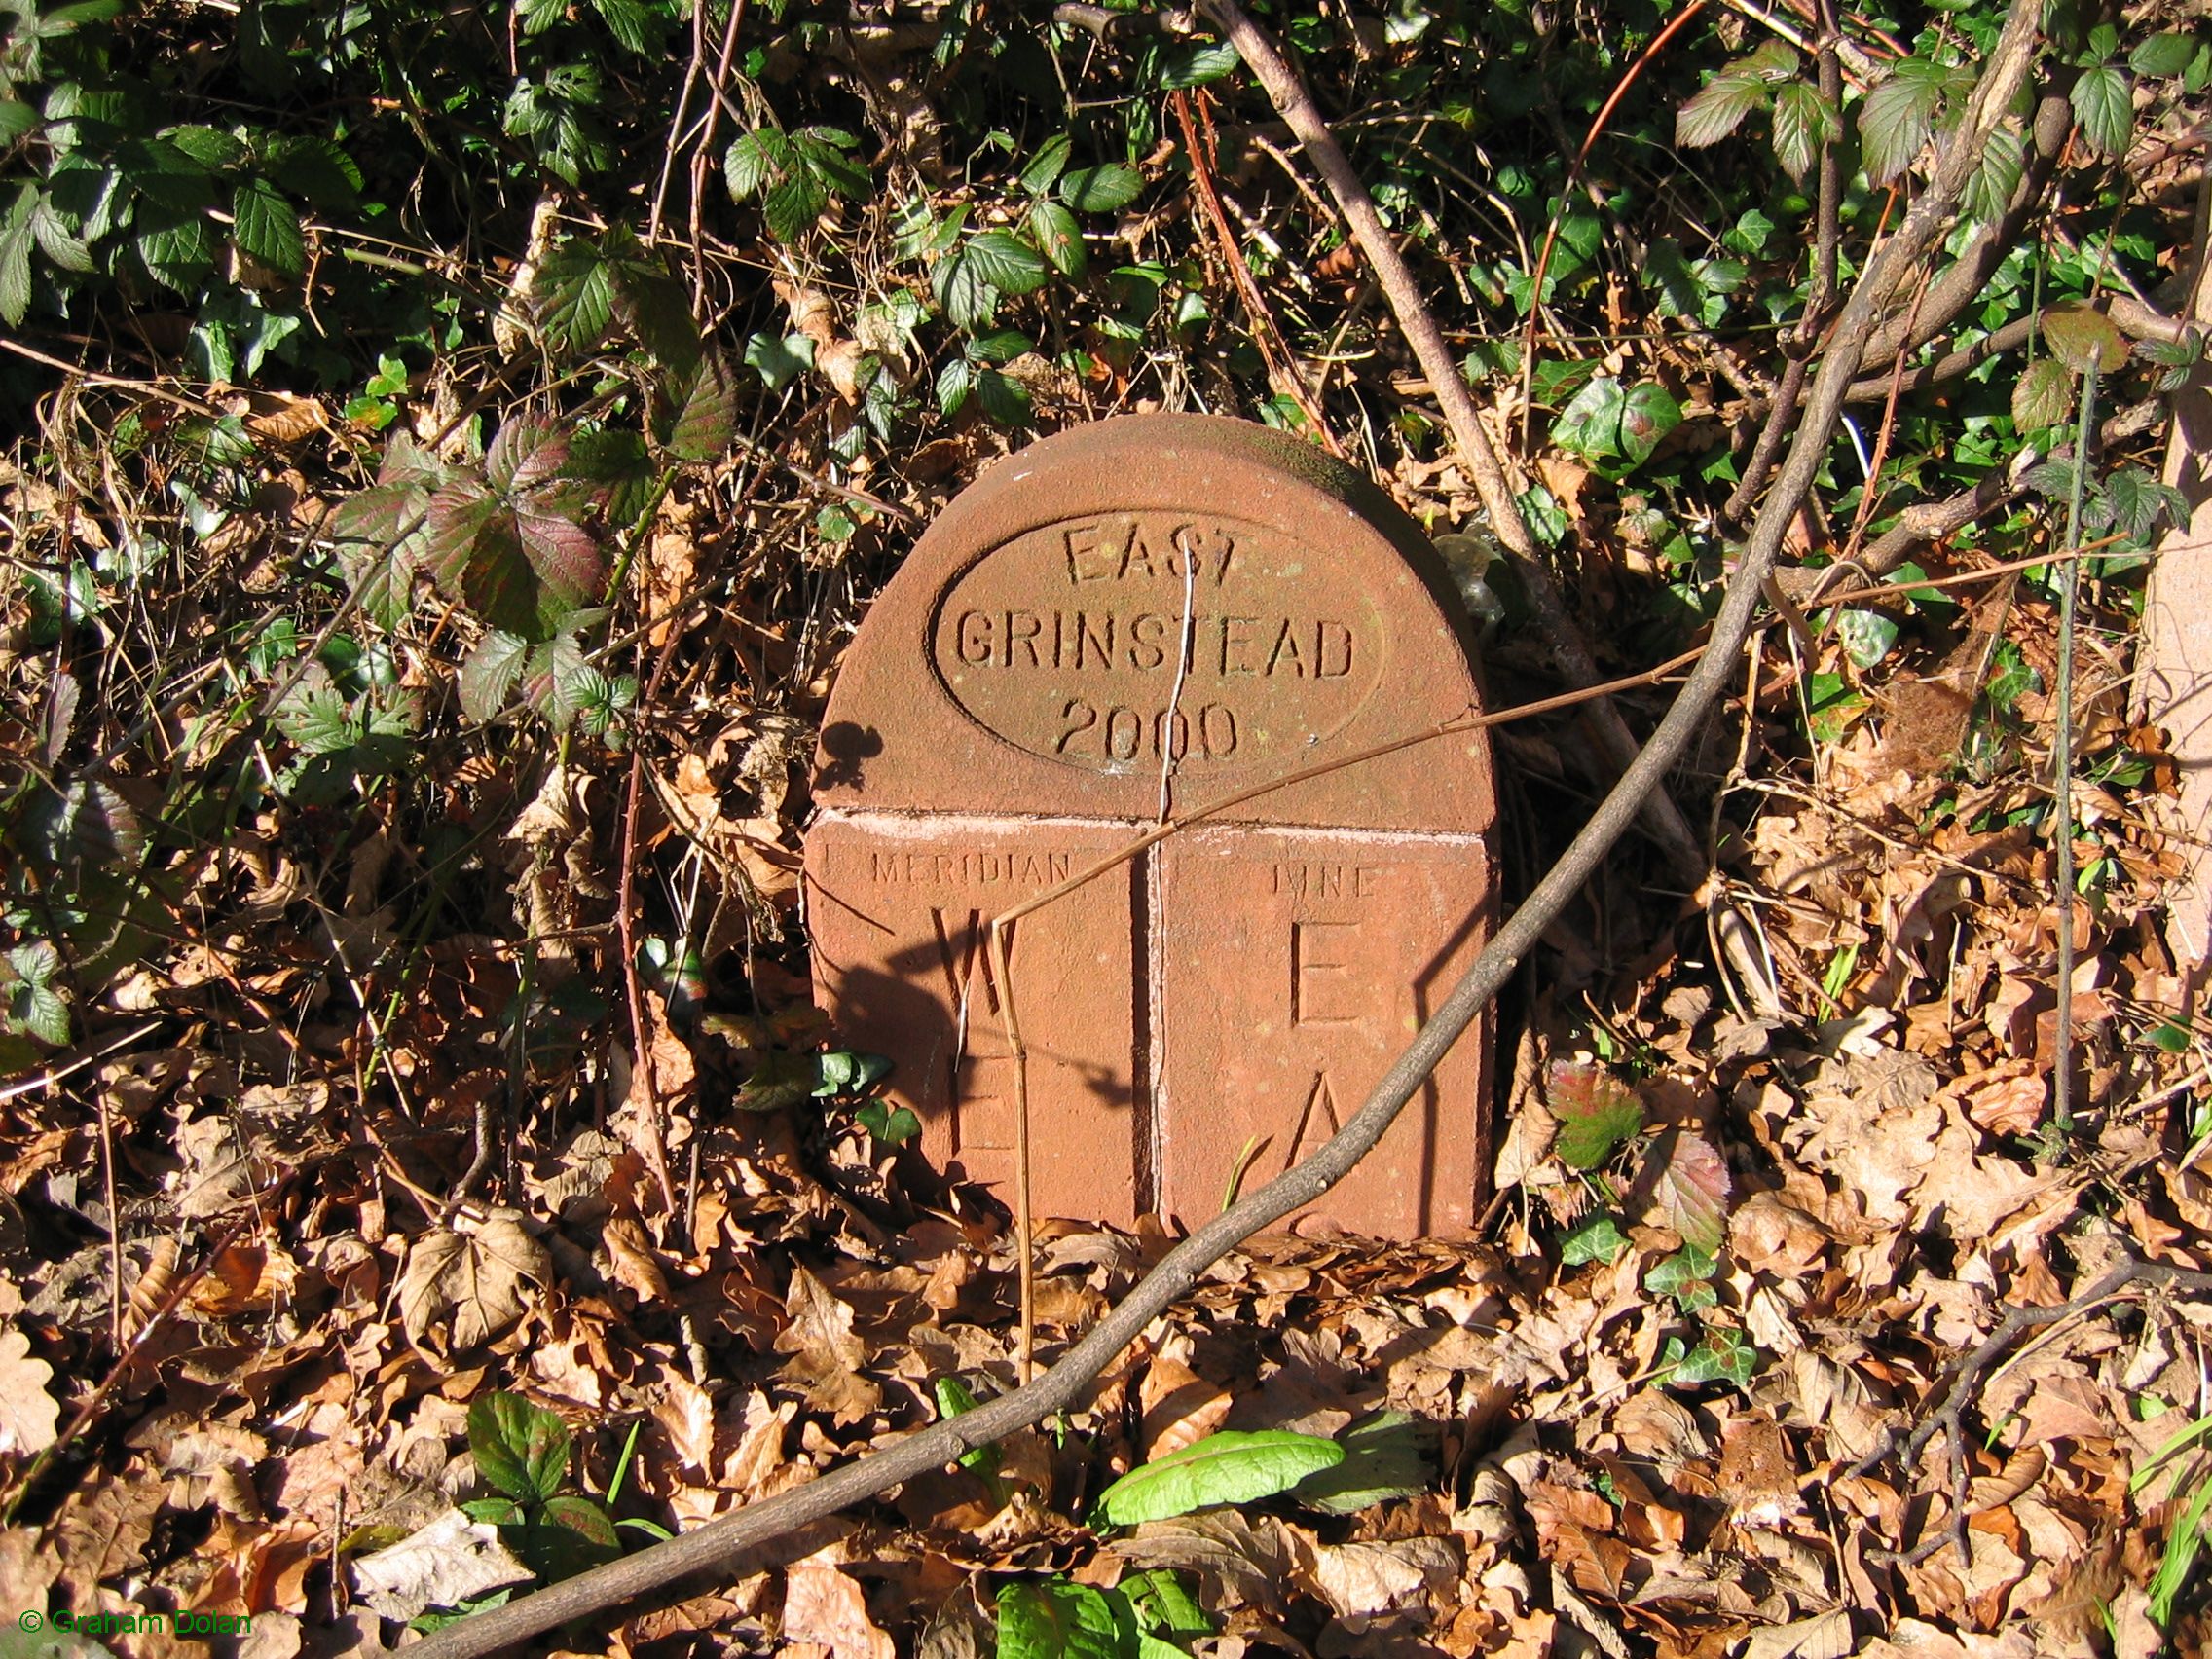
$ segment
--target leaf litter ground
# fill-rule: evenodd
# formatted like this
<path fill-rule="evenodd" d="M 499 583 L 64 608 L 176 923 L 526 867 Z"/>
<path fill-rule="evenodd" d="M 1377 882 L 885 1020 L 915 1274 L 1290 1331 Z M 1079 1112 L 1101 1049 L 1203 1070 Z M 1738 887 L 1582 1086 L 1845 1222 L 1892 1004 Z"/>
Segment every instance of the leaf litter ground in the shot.
<path fill-rule="evenodd" d="M 1262 1238 L 1217 1269 L 1061 1421 L 1006 1442 L 996 1471 L 949 1470 L 781 1542 L 685 1602 L 625 1613 L 585 1651 L 980 1652 L 995 1586 L 1055 1572 L 1089 1584 L 1166 1567 L 1198 1598 L 1219 1653 L 2021 1654 L 2084 1650 L 2108 1618 L 2137 1618 L 2161 1541 L 2157 1493 L 2129 1488 L 2196 1399 L 2198 1310 L 2155 1297 L 2042 1332 L 1987 1379 L 1965 1471 L 1965 1554 L 1948 1541 L 1959 1488 L 1937 1453 L 1909 1468 L 1880 1455 L 2009 1305 L 2060 1301 L 2125 1250 L 2197 1266 L 2208 1194 L 2195 1159 L 2172 1157 L 2181 1057 L 2136 1040 L 2164 964 L 2152 932 L 2160 846 L 2116 795 L 2104 844 L 2145 874 L 2140 911 L 2112 910 L 2074 997 L 2098 1132 L 2062 1165 L 2030 1158 L 2052 1043 L 2042 852 L 2017 833 L 1893 833 L 1883 792 L 1907 787 L 1863 727 L 1775 777 L 1728 881 L 1728 916 L 1751 915 L 1773 977 L 1739 1013 L 1707 973 L 1665 952 L 1675 906 L 1595 893 L 1578 926 L 1644 940 L 1643 972 L 1574 986 L 1575 948 L 1544 967 L 1521 1015 L 1491 1243 L 1381 1245 L 1346 1238 Z M 200 877 L 231 884 L 229 933 L 151 957 L 133 999 L 165 1038 L 93 1062 L 79 1103 L 18 1107 L 1 1182 L 14 1197 L 0 1433 L 19 1468 L 129 1344 L 117 1386 L 28 1496 L 0 1563 L 24 1604 L 254 1611 L 256 1655 L 327 1646 L 338 1555 L 352 1631 L 501 1593 L 514 1566 L 453 1507 L 485 1487 L 465 1449 L 469 1402 L 504 1387 L 561 1413 L 576 1433 L 575 1491 L 606 1493 L 631 1442 L 622 1509 L 680 1530 L 794 1486 L 936 1415 L 939 1378 L 989 1394 L 1013 1385 L 1011 1229 L 983 1194 L 945 1187 L 799 1088 L 763 1102 L 759 1079 L 827 1036 L 805 1003 L 788 913 L 796 745 L 770 719 L 718 723 L 667 764 L 663 793 L 697 804 L 655 831 L 759 868 L 756 1013 L 671 1023 L 656 993 L 651 1066 L 681 1204 L 668 1208 L 637 1124 L 643 1090 L 603 1014 L 529 1071 L 538 1099 L 498 1151 L 502 1204 L 439 1202 L 486 1099 L 510 1113 L 498 1018 L 515 969 L 489 940 L 436 956 L 374 1056 L 330 1003 L 296 1030 L 234 1022 L 328 960 L 315 942 L 271 948 L 279 919 L 313 920 L 374 958 L 376 834 L 334 861 L 269 822 L 244 827 Z M 1388 1471 L 1360 1504 L 1273 1500 L 1094 1530 L 1077 1521 L 1114 1476 L 1224 1430 L 1356 1436 L 1389 1412 Z M 514 891 L 574 924 L 605 909 L 608 793 L 589 769 L 556 770 L 528 803 L 484 780 L 478 813 L 510 818 Z M 1051 1223 L 1041 1230 L 1040 1325 L 1047 1358 L 1130 1286 L 1169 1237 Z M 1847 939 L 1890 989 L 1793 993 Z M 415 1110 L 341 1111 L 371 1061 L 396 1069 Z M 104 1239 L 103 1137 L 129 1222 L 120 1297 Z M 333 880 L 363 898 L 335 911 L 303 895 Z M 133 1655 L 181 1645 L 139 1633 L 107 1639 Z"/>
<path fill-rule="evenodd" d="M 544 432 L 518 424 L 481 482 L 438 470 L 463 387 L 388 385 L 416 429 L 370 487 L 313 452 L 341 412 L 296 395 L 230 393 L 260 494 L 129 597 L 17 590 L 5 689 L 21 755 L 128 754 L 105 781 L 58 789 L 43 850 L 114 922 L 77 977 L 108 987 L 68 1020 L 48 961 L 14 961 L 11 1033 L 38 1035 L 0 1127 L 0 1459 L 9 1475 L 0 1609 L 251 1613 L 251 1659 L 383 1643 L 406 1621 L 514 1592 L 517 1559 L 460 1508 L 498 1487 L 470 1452 L 470 1408 L 505 1389 L 560 1415 L 573 1437 L 567 1491 L 678 1531 L 792 1488 L 938 1416 L 948 1377 L 980 1397 L 1012 1386 L 1015 1268 L 1004 1210 L 894 1148 L 808 1000 L 794 895 L 814 719 L 853 621 L 906 534 L 1013 441 L 971 407 L 882 464 L 838 454 L 868 353 L 904 349 L 825 289 L 780 277 L 745 443 L 709 447 L 644 521 L 634 646 L 668 669 L 624 753 L 588 731 L 532 748 L 458 722 L 561 678 L 558 641 L 473 657 L 468 617 L 401 629 L 386 682 L 321 655 L 276 710 L 276 794 L 239 791 L 226 720 L 305 640 L 232 683 L 171 660 L 262 611 L 331 509 L 502 536 L 539 576 L 588 596 L 606 572 L 543 477 Z M 2176 768 L 2124 707 L 2131 623 L 2120 588 L 2093 583 L 2080 688 L 2080 966 L 2067 995 L 2084 1126 L 2063 1160 L 2040 1145 L 2060 1041 L 2044 761 L 2060 637 L 2046 597 L 1987 571 L 1953 605 L 1890 600 L 1767 636 L 1754 680 L 1678 790 L 1702 806 L 1725 779 L 1714 878 L 1684 898 L 1628 846 L 1558 928 L 1502 1011 L 1499 1196 L 1478 1243 L 1259 1238 L 1218 1267 L 1063 1419 L 767 1548 L 696 1593 L 560 1639 L 578 1653 L 988 1652 L 1008 1585 L 1122 1585 L 1163 1571 L 1198 1606 L 1208 1653 L 1999 1658 L 2157 1649 L 2151 1596 L 2206 1477 L 2175 1431 L 2204 1415 L 2203 1308 L 2151 1285 L 2027 1334 L 1973 1380 L 1965 1444 L 1898 1450 L 2009 1309 L 2066 1302 L 2129 1256 L 2200 1272 L 2212 1217 L 2203 1053 L 2160 923 L 2182 856 L 2158 814 Z M 1678 531 L 1617 464 L 1719 426 L 1741 368 L 1710 335 L 1653 330 L 1577 364 L 1532 492 L 1583 556 L 1585 624 L 1640 652 L 1668 597 L 1694 605 Z M 172 483 L 157 446 L 103 473 L 99 446 L 135 395 L 76 386 L 49 417 L 55 465 L 11 468 L 5 504 L 34 563 L 113 571 Z M 1346 1458 L 1289 1494 L 1106 1527 L 1085 1519 L 1113 1480 L 1223 1432 L 1338 1438 Z M 1267 402 L 1251 365 L 1069 370 L 978 349 L 959 385 L 1051 427 L 1129 402 Z M 1172 1234 L 1041 1226 L 1040 1347 L 1048 1360 L 1143 1274 Z M 1570 722 L 1505 727 L 1508 845 L 1523 891 L 1552 850 L 1543 832 L 1604 786 Z M 1474 494 L 1387 373 L 1396 344 L 1359 325 L 1379 366 L 1343 396 L 1393 411 L 1369 447 L 1383 482 L 1438 528 L 1474 519 Z M 1027 246 L 993 229 L 936 269 L 976 323 L 1045 276 Z M 758 166 L 812 180 L 788 231 L 852 192 L 841 131 L 807 128 Z M 1315 340 L 1361 310 L 1357 266 L 1329 249 L 1292 283 Z M 613 920 L 625 846 L 650 942 L 634 1053 Z M 1489 664 L 1500 705 L 1549 688 L 1534 647 L 1507 633 Z M 140 1629 L 99 1639 L 132 1659 L 205 1645 Z M 102 646 L 56 666 L 55 608 Z M 478 596 L 479 621 L 538 621 L 503 588 Z M 1155 213 L 1125 226 L 1133 246 L 1198 235 Z M 1928 556 L 1933 576 L 1984 571 L 1970 545 Z M 2202 1611 L 2183 1598 L 2171 1643 L 2202 1650 Z M 613 297 L 544 331 L 608 329 Z M 103 859 L 153 872 L 140 884 L 92 879 Z M 141 858 L 149 817 L 173 827 L 158 860 Z"/>

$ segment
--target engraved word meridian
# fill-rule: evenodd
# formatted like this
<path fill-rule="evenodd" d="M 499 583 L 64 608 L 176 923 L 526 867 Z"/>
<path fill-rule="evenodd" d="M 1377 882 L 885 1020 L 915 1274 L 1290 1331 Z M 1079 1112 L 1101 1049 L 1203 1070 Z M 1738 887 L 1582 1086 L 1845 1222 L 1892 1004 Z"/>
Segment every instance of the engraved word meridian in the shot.
<path fill-rule="evenodd" d="M 933 621 L 932 665 L 955 702 L 985 728 L 1036 756 L 1090 770 L 1123 773 L 1172 758 L 1182 765 L 1244 766 L 1291 757 L 1344 727 L 1373 694 L 1384 667 L 1385 638 L 1378 610 L 1366 596 L 1332 587 L 1326 554 L 1241 521 L 1140 511 L 1061 523 L 1018 535 L 974 562 L 941 596 Z"/>

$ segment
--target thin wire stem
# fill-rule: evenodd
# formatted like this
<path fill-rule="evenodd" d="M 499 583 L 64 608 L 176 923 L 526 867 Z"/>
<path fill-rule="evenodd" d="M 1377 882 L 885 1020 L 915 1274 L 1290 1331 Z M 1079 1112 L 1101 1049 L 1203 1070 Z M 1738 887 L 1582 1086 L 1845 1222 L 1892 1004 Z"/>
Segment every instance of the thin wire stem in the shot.
<path fill-rule="evenodd" d="M 2059 645 L 2056 678 L 2056 708 L 2052 749 L 2057 920 L 2052 1140 L 2063 1143 L 2073 1131 L 2072 1069 L 2072 990 L 2076 954 L 2074 916 L 2075 873 L 2071 790 L 2073 767 L 2073 692 L 2081 524 L 2098 383 L 2098 364 L 2092 359 L 2083 378 L 2069 501 L 2066 553 L 2060 573 Z"/>

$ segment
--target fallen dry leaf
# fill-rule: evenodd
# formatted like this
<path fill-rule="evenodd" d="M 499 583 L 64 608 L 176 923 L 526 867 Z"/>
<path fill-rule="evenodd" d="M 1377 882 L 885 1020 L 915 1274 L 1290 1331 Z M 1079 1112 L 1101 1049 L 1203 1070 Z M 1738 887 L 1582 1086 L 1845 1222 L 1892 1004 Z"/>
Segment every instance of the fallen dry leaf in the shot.
<path fill-rule="evenodd" d="M 399 1282 L 400 1312 L 407 1337 L 419 1347 L 443 1357 L 465 1352 L 503 1331 L 520 1318 L 534 1294 L 554 1280 L 549 1252 L 525 1231 L 519 1211 L 496 1210 L 471 1234 L 437 1228 L 415 1240 Z"/>
<path fill-rule="evenodd" d="M 499 1587 L 528 1582 L 535 1575 L 502 1545 L 496 1526 L 472 1521 L 455 1508 L 402 1541 L 351 1563 L 356 1595 L 384 1617 L 405 1622 L 430 1607 L 451 1607 Z"/>
<path fill-rule="evenodd" d="M 792 1565 L 786 1575 L 783 1632 L 786 1641 L 814 1642 L 827 1649 L 830 1659 L 895 1659 L 897 1649 L 890 1637 L 870 1619 L 862 1586 L 830 1563 L 812 1558 Z"/>
<path fill-rule="evenodd" d="M 0 1455 L 41 1452 L 55 1443 L 59 1407 L 48 1390 L 54 1369 L 44 1361 L 30 1356 L 28 1338 L 16 1329 L 0 1332 Z"/>

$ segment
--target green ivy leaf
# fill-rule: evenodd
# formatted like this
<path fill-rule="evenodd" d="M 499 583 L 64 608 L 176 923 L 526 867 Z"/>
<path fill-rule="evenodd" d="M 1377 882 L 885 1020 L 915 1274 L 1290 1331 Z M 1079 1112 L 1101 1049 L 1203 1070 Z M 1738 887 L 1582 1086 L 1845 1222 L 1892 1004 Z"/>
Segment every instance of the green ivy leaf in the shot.
<path fill-rule="evenodd" d="M 780 391 L 813 364 L 815 344 L 809 337 L 798 335 L 784 336 L 764 332 L 752 335 L 748 340 L 744 354 L 744 361 L 760 375 L 771 391 Z"/>
<path fill-rule="evenodd" d="M 240 252 L 289 279 L 299 277 L 305 270 L 305 245 L 302 228 L 295 209 L 278 190 L 263 178 L 250 178 L 240 183 L 233 196 L 233 240 Z"/>
<path fill-rule="evenodd" d="M 1584 1218 L 1564 1235 L 1561 1243 L 1563 1266 L 1572 1267 L 1595 1263 L 1610 1266 L 1629 1245 L 1629 1241 L 1612 1215 L 1600 1210 Z"/>
<path fill-rule="evenodd" d="M 1746 1387 L 1757 1369 L 1758 1351 L 1733 1330 L 1714 1329 L 1677 1360 L 1666 1382 L 1673 1385 L 1695 1385 L 1723 1381 L 1739 1388 Z"/>
<path fill-rule="evenodd" d="M 1592 461 L 1618 458 L 1621 412 L 1625 403 L 1625 391 L 1618 378 L 1608 375 L 1596 376 L 1580 388 L 1562 411 L 1552 429 L 1553 441 L 1572 453 Z"/>
<path fill-rule="evenodd" d="M 1717 1268 L 1717 1258 L 1714 1251 L 1686 1243 L 1683 1248 L 1660 1260 L 1646 1272 L 1643 1283 L 1646 1290 L 1655 1295 L 1680 1295 L 1692 1287 L 1712 1279 Z"/>
<path fill-rule="evenodd" d="M 1847 657 L 1862 672 L 1874 668 L 1887 657 L 1896 645 L 1899 632 L 1897 621 L 1877 610 L 1860 608 L 1847 608 L 1834 618 L 1836 634 Z"/>
<path fill-rule="evenodd" d="M 2128 79 L 2122 71 L 2109 64 L 2083 70 L 2071 91 L 2070 100 L 2085 139 L 2103 154 L 2116 157 L 2125 153 L 2134 120 Z"/>
<path fill-rule="evenodd" d="M 819 1098 L 842 1093 L 860 1094 L 889 1075 L 894 1068 L 894 1061 L 883 1055 L 843 1051 L 832 1051 L 820 1055 L 816 1061 L 818 1082 L 810 1092 Z"/>
<path fill-rule="evenodd" d="M 1993 707 L 2002 712 L 2011 712 L 2023 695 L 2042 686 L 2041 676 L 2025 659 L 2016 643 L 2007 638 L 1999 641 L 1992 653 L 1990 676 L 1985 686 L 1985 693 Z"/>
<path fill-rule="evenodd" d="M 1124 1651 L 1123 1630 L 1106 1596 L 1095 1588 L 1058 1577 L 1039 1583 L 1014 1582 L 1002 1586 L 997 1595 L 998 1630 L 996 1659 L 1122 1659 Z"/>
<path fill-rule="evenodd" d="M 496 1390 L 476 1396 L 467 1415 L 468 1441 L 479 1472 L 496 1488 L 524 1504 L 542 1504 L 554 1497 L 567 1477 L 571 1443 L 568 1428 L 559 1417 L 507 1390 Z"/>
<path fill-rule="evenodd" d="M 1807 676 L 1803 687 L 1811 736 L 1818 742 L 1830 743 L 1840 740 L 1860 711 L 1865 707 L 1866 701 L 1841 675 L 1822 672 Z"/>
<path fill-rule="evenodd" d="M 1632 467 L 1647 460 L 1662 440 L 1681 424 L 1681 409 L 1673 395 L 1655 382 L 1643 382 L 1631 388 L 1625 396 L 1620 417 L 1620 449 Z"/>
<path fill-rule="evenodd" d="M 1179 1452 L 1132 1470 L 1107 1488 L 1097 1501 L 1097 1514 L 1107 1523 L 1124 1527 L 1172 1517 L 1209 1506 L 1249 1502 L 1290 1490 L 1310 1474 L 1343 1462 L 1346 1450 L 1332 1440 L 1272 1429 L 1255 1432 L 1225 1431 L 1205 1437 Z"/>
<path fill-rule="evenodd" d="M 894 1146 L 905 1145 L 920 1135 L 922 1126 L 918 1116 L 905 1106 L 890 1106 L 880 1100 L 863 1103 L 856 1113 L 856 1120 L 877 1142 Z"/>

